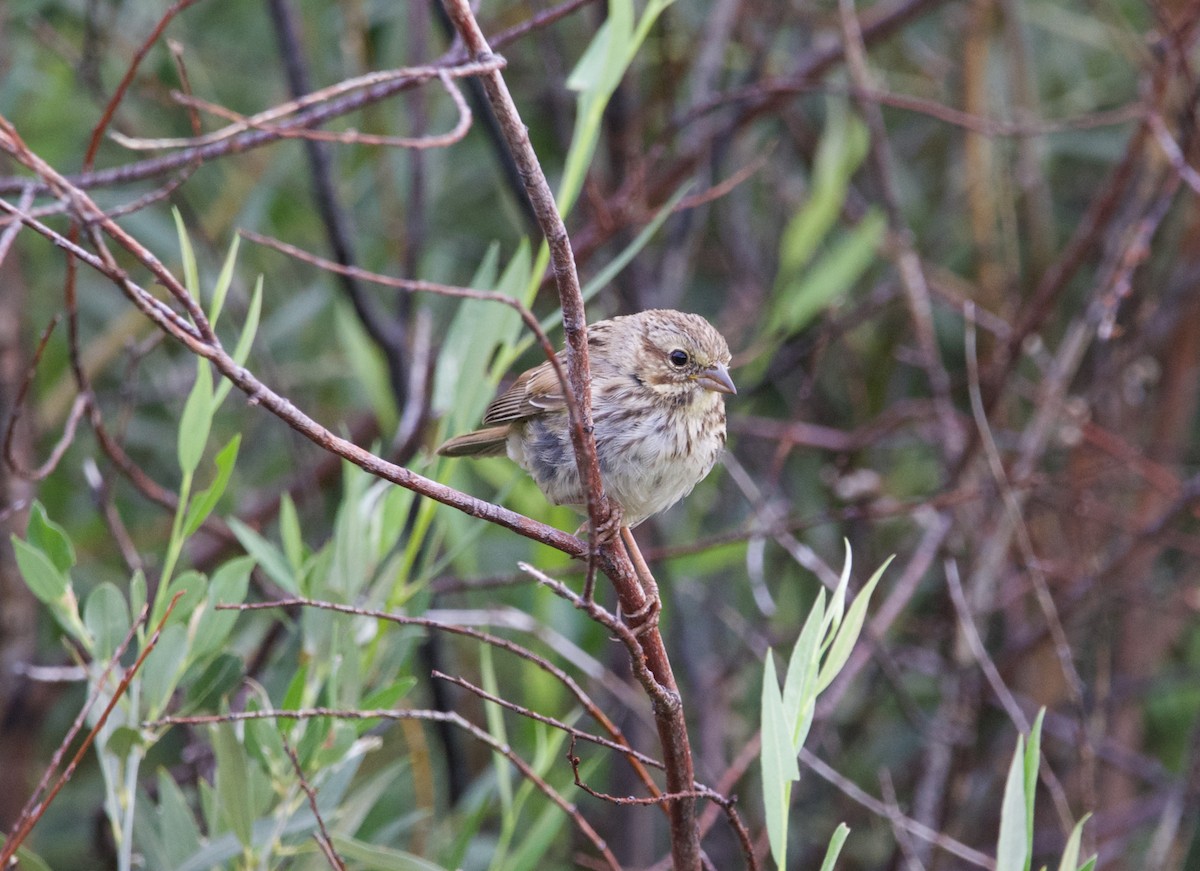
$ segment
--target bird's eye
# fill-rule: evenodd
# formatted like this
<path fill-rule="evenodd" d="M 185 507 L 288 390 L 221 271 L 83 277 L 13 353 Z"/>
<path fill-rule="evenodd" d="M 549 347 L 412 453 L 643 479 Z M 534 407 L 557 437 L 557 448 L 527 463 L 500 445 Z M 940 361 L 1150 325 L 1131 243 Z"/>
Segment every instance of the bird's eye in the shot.
<path fill-rule="evenodd" d="M 675 349 L 669 353 L 668 358 L 670 363 L 677 368 L 682 368 L 688 364 L 690 357 L 683 349 Z"/>

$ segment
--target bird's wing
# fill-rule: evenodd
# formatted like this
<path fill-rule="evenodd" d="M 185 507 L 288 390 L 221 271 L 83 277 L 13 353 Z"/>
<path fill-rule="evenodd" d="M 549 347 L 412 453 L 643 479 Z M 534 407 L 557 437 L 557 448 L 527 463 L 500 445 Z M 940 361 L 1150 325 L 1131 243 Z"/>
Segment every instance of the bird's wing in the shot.
<path fill-rule="evenodd" d="M 552 365 L 548 361 L 521 374 L 511 386 L 488 406 L 483 419 L 484 424 L 495 424 L 520 420 L 543 412 L 560 410 L 566 407 L 562 386 Z"/>

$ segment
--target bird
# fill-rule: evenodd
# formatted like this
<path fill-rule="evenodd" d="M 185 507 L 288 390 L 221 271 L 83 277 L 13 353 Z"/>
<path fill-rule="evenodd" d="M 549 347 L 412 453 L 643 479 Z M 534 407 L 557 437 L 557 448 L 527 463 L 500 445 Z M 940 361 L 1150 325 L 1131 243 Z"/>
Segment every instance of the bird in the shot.
<path fill-rule="evenodd" d="M 711 471 L 726 443 L 725 396 L 738 392 L 728 370 L 732 358 L 726 340 L 703 316 L 672 310 L 654 309 L 595 322 L 588 327 L 593 431 L 603 488 L 618 512 L 620 527 L 631 528 L 674 505 Z M 446 457 L 508 457 L 529 474 L 550 503 L 583 510 L 586 502 L 572 447 L 564 388 L 553 365 L 547 361 L 524 372 L 485 409 L 482 428 L 448 439 L 436 452 Z M 565 352 L 559 351 L 558 360 L 565 365 Z"/>

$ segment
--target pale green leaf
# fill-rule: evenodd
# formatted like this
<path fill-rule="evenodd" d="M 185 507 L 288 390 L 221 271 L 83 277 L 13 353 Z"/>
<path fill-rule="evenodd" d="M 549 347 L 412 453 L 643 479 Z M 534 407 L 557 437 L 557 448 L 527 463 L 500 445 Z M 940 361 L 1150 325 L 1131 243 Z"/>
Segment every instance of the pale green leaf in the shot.
<path fill-rule="evenodd" d="M 84 622 L 94 641 L 93 658 L 103 661 L 109 660 L 128 632 L 131 624 L 129 610 L 124 597 L 115 585 L 105 581 L 99 585 L 88 595 L 84 610 Z"/>
<path fill-rule="evenodd" d="M 865 620 L 872 593 L 894 556 L 890 556 L 876 571 L 856 596 L 849 607 L 825 658 L 817 683 L 818 694 L 830 685 L 846 663 L 858 638 Z"/>
<path fill-rule="evenodd" d="M 1059 867 L 1059 871 L 1078 871 L 1083 827 L 1091 816 L 1088 812 L 1074 826 L 1066 844 Z"/>
<path fill-rule="evenodd" d="M 877 249 L 884 238 L 887 225 L 886 218 L 879 209 L 870 209 L 853 229 L 839 236 L 808 268 L 798 275 L 787 278 L 784 284 L 777 289 L 773 311 L 769 313 L 769 322 L 779 333 L 793 333 L 799 331 L 840 297 L 849 291 L 869 267 L 875 262 Z"/>
<path fill-rule="evenodd" d="M 838 857 L 847 838 L 850 831 L 849 827 L 844 823 L 840 823 L 831 837 L 824 859 L 821 866 L 821 871 L 833 871 Z"/>
<path fill-rule="evenodd" d="M 302 532 L 296 507 L 289 493 L 285 492 L 281 495 L 278 519 L 280 536 L 283 552 L 294 573 L 299 574 L 303 567 L 305 556 L 305 549 Z M 408 493 L 402 488 L 394 488 Z"/>
<path fill-rule="evenodd" d="M 219 567 L 213 575 L 209 584 L 205 610 L 195 629 L 192 655 L 194 659 L 199 659 L 221 648 L 237 620 L 240 612 L 229 610 L 215 610 L 216 604 L 242 604 L 248 591 L 249 575 L 255 564 L 254 557 L 244 556 L 230 560 Z"/>
<path fill-rule="evenodd" d="M 334 308 L 334 322 L 340 347 L 349 365 L 348 375 L 353 383 L 359 385 L 364 392 L 382 432 L 389 433 L 394 431 L 400 417 L 384 354 L 377 343 L 370 338 L 365 329 L 348 304 L 338 303 Z"/>
<path fill-rule="evenodd" d="M 179 593 L 180 596 L 169 618 L 169 623 L 187 623 L 203 601 L 207 590 L 207 580 L 204 575 L 194 570 L 188 570 L 170 581 L 168 596 L 173 597 Z M 166 602 L 166 596 L 160 593 L 159 602 Z"/>
<path fill-rule="evenodd" d="M 244 749 L 237 739 L 233 725 L 223 721 L 214 727 L 212 744 L 216 759 L 216 777 L 215 790 L 221 816 L 243 847 L 249 847 L 252 842 L 254 818 L 249 773 L 249 764 Z"/>
<path fill-rule="evenodd" d="M 814 161 L 810 188 L 804 205 L 787 224 L 781 237 L 779 274 L 783 280 L 791 280 L 800 274 L 839 217 L 846 199 L 851 178 L 868 153 L 869 135 L 866 126 L 850 112 L 845 100 L 829 99 L 827 103 L 827 118 Z"/>
<path fill-rule="evenodd" d="M 11 540 L 19 570 L 31 592 L 43 603 L 51 605 L 58 603 L 68 590 L 70 581 L 65 571 L 59 569 L 43 552 L 13 534 Z"/>
<path fill-rule="evenodd" d="M 339 855 L 363 868 L 368 868 L 374 871 L 444 871 L 443 867 L 413 854 L 380 845 L 372 844 L 344 835 L 335 833 L 331 836 L 335 848 Z"/>
<path fill-rule="evenodd" d="M 799 769 L 791 738 L 791 729 L 786 720 L 772 653 L 769 649 L 764 662 L 763 684 L 761 696 L 761 745 L 760 756 L 766 824 L 773 857 L 780 868 L 786 867 L 786 854 L 791 787 L 792 782 L 799 779 Z"/>
<path fill-rule="evenodd" d="M 249 555 L 253 557 L 271 580 L 290 593 L 296 594 L 298 590 L 295 577 L 285 557 L 275 545 L 234 517 L 229 517 L 228 522 L 237 539 Z"/>
<path fill-rule="evenodd" d="M 249 354 L 261 318 L 263 285 L 263 280 L 261 274 L 257 280 L 241 333 L 231 358 L 239 367 L 243 365 Z M 233 386 L 232 382 L 223 378 L 216 388 L 214 396 L 214 407 L 219 407 Z"/>
<path fill-rule="evenodd" d="M 206 445 L 215 408 L 214 402 L 212 374 L 208 361 L 202 358 L 197 358 L 197 375 L 191 391 L 186 401 L 180 418 L 178 437 L 178 456 L 180 467 L 185 475 L 193 474 L 198 466 Z"/>
<path fill-rule="evenodd" d="M 147 719 L 156 719 L 166 707 L 182 673 L 188 652 L 186 626 L 174 622 L 164 627 L 154 648 L 147 657 L 140 672 L 142 683 L 142 696 Z"/>
<path fill-rule="evenodd" d="M 215 328 L 222 310 L 227 294 L 232 282 L 233 273 L 241 237 L 235 234 L 232 240 L 226 257 L 214 288 L 208 317 L 211 325 Z"/>
<path fill-rule="evenodd" d="M 71 541 L 64 528 L 49 519 L 42 504 L 35 500 L 31 507 L 26 535 L 26 539 L 31 545 L 45 554 L 59 571 L 67 574 L 76 561 L 76 555 Z"/>
<path fill-rule="evenodd" d="M 811 724 L 814 707 L 816 679 L 819 673 L 820 659 L 820 645 L 825 609 L 825 590 L 820 588 L 791 654 L 784 681 L 782 700 L 784 715 L 791 727 L 790 736 L 794 752 L 798 753 L 807 735 L 808 728 Z"/>
<path fill-rule="evenodd" d="M 182 269 L 184 276 L 184 286 L 192 297 L 198 301 L 200 297 L 200 289 L 197 262 L 184 221 L 178 208 L 172 206 L 172 212 L 176 226 L 181 255 Z"/>
<path fill-rule="evenodd" d="M 1024 871 L 1029 854 L 1027 839 L 1026 800 L 1024 793 L 1024 769 L 1025 741 L 1024 736 L 1019 736 L 1016 749 L 1011 762 L 1002 799 L 1000 826 L 997 847 L 997 858 L 996 871 Z"/>
<path fill-rule="evenodd" d="M 1024 789 L 1026 801 L 1026 839 L 1028 844 L 1033 845 L 1034 807 L 1039 766 L 1041 757 L 1040 750 L 1040 740 L 1045 711 L 1043 707 L 1040 708 L 1027 741 L 1024 762 Z M 1032 850 L 1026 861 L 1027 870 L 1031 866 L 1032 858 Z"/>
<path fill-rule="evenodd" d="M 194 816 L 182 791 L 166 769 L 160 768 L 158 772 L 158 798 L 157 815 L 161 841 L 173 868 L 177 867 L 200 847 L 200 832 Z"/>

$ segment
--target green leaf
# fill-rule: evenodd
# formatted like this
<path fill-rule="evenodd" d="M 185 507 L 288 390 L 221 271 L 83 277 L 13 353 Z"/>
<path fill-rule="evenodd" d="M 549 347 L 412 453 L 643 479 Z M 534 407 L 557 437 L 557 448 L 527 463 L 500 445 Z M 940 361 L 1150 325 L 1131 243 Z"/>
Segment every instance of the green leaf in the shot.
<path fill-rule="evenodd" d="M 181 594 L 169 618 L 169 623 L 188 623 L 197 609 L 203 601 L 207 592 L 208 582 L 204 575 L 194 570 L 188 570 L 171 581 L 169 587 L 169 595 L 173 597 L 177 594 Z"/>
<path fill-rule="evenodd" d="M 863 217 L 858 224 L 831 244 L 809 269 L 788 281 L 777 291 L 775 309 L 769 322 L 777 325 L 777 332 L 792 333 L 799 331 L 840 297 L 848 292 L 875 260 L 877 250 L 885 235 L 887 223 L 884 215 L 880 210 L 872 208 Z"/>
<path fill-rule="evenodd" d="M 199 848 L 201 843 L 199 827 L 182 791 L 166 769 L 160 768 L 158 772 L 158 804 L 157 809 L 158 825 L 162 843 L 170 863 L 168 867 L 177 868 L 193 853 Z"/>
<path fill-rule="evenodd" d="M 197 375 L 192 389 L 187 399 L 180 419 L 178 437 L 178 456 L 180 467 L 185 475 L 193 474 L 198 466 L 206 445 L 215 408 L 213 400 L 213 383 L 210 365 L 206 359 L 197 358 Z"/>
<path fill-rule="evenodd" d="M 279 519 L 279 532 L 284 554 L 294 573 L 299 575 L 303 566 L 305 558 L 305 549 L 302 532 L 294 502 L 288 493 L 284 492 L 280 498 Z M 395 490 L 405 490 L 398 486 Z"/>
<path fill-rule="evenodd" d="M 399 420 L 399 412 L 383 352 L 367 334 L 361 322 L 352 312 L 348 304 L 339 303 L 334 306 L 334 324 L 338 337 L 338 343 L 346 357 L 352 382 L 362 388 L 379 424 L 381 432 L 393 433 Z"/>
<path fill-rule="evenodd" d="M 97 586 L 88 596 L 84 611 L 84 622 L 94 640 L 93 659 L 105 661 L 111 658 L 129 630 L 131 623 L 128 607 L 122 594 L 114 584 L 105 582 Z"/>
<path fill-rule="evenodd" d="M 138 730 L 127 726 L 120 726 L 113 730 L 104 744 L 104 751 L 122 760 L 127 758 L 134 748 L 144 744 L 143 738 Z"/>
<path fill-rule="evenodd" d="M 188 652 L 186 627 L 180 623 L 170 623 L 163 629 L 156 646 L 147 657 L 141 670 L 143 701 L 148 719 L 155 719 L 162 713 L 169 701 L 181 674 Z"/>
<path fill-rule="evenodd" d="M 67 573 L 76 561 L 75 551 L 69 537 L 63 528 L 49 519 L 42 504 L 35 500 L 31 507 L 26 535 L 26 539 L 31 545 L 45 554 L 59 571 Z"/>
<path fill-rule="evenodd" d="M 252 829 L 254 820 L 249 775 L 249 762 L 231 723 L 221 722 L 213 728 L 213 747 L 216 759 L 216 795 L 222 819 L 233 832 L 243 847 L 250 848 L 252 841 Z"/>
<path fill-rule="evenodd" d="M 827 649 L 840 625 L 845 613 L 845 607 L 852 567 L 852 554 L 848 541 L 843 540 L 847 551 L 839 580 L 831 596 L 823 625 L 823 637 L 822 650 Z"/>
<path fill-rule="evenodd" d="M 794 280 L 808 264 L 812 256 L 838 219 L 847 196 L 850 180 L 868 152 L 869 136 L 866 125 L 850 112 L 845 100 L 827 100 L 827 119 L 814 161 L 811 186 L 804 205 L 787 224 L 781 237 L 779 273 L 784 280 Z"/>
<path fill-rule="evenodd" d="M 19 570 L 31 592 L 42 602 L 49 605 L 59 603 L 67 591 L 70 583 L 69 578 L 65 571 L 61 570 L 43 552 L 13 534 L 11 540 Z"/>
<path fill-rule="evenodd" d="M 1024 736 L 1018 736 L 1017 747 L 1011 762 L 1002 799 L 1000 827 L 998 839 L 996 871 L 1024 871 L 1029 853 L 1027 841 L 1026 800 L 1024 793 L 1024 771 L 1025 741 Z"/>
<path fill-rule="evenodd" d="M 1098 859 L 1097 855 L 1090 858 L 1084 864 L 1080 866 L 1079 871 L 1095 871 Z"/>
<path fill-rule="evenodd" d="M 280 550 L 273 544 L 236 518 L 230 517 L 227 521 L 239 542 L 251 557 L 252 556 L 271 580 L 290 593 L 296 594 L 298 590 L 296 579 L 287 561 Z"/>
<path fill-rule="evenodd" d="M 792 730 L 785 715 L 772 653 L 769 649 L 765 658 L 761 706 L 761 760 L 765 814 L 772 854 L 779 868 L 785 868 L 791 783 L 799 779 L 800 773 L 791 738 Z"/>
<path fill-rule="evenodd" d="M 25 847 L 21 846 L 16 849 L 16 857 L 17 861 L 15 867 L 27 871 L 52 871 L 51 867 L 42 858 Z M 0 834 L 0 845 L 6 844 L 7 836 Z"/>
<path fill-rule="evenodd" d="M 1076 823 L 1068 839 L 1059 867 L 1059 871 L 1079 871 L 1079 857 L 1083 827 L 1092 814 L 1088 813 Z"/>
<path fill-rule="evenodd" d="M 398 678 L 392 683 L 366 695 L 362 700 L 361 709 L 366 710 L 391 710 L 404 697 L 408 694 L 417 683 L 417 679 L 411 676 Z M 364 733 L 379 723 L 381 719 L 375 719 L 351 721 L 359 735 Z"/>
<path fill-rule="evenodd" d="M 785 678 L 782 699 L 783 709 L 786 720 L 791 726 L 791 738 L 794 752 L 798 753 L 803 744 L 811 725 L 814 708 L 816 678 L 819 673 L 821 636 L 824 623 L 825 601 L 825 589 L 819 589 L 815 600 L 791 654 Z"/>
<path fill-rule="evenodd" d="M 197 262 L 193 248 L 181 214 L 177 207 L 172 207 L 172 212 L 176 226 L 181 255 L 182 269 L 184 276 L 184 286 L 195 300 L 200 300 L 200 289 Z"/>
<path fill-rule="evenodd" d="M 821 871 L 833 871 L 838 857 L 850 831 L 849 827 L 844 823 L 840 823 L 831 837 L 824 859 L 821 866 Z"/>
<path fill-rule="evenodd" d="M 140 614 L 142 607 L 147 603 L 147 585 L 144 573 L 141 569 L 136 570 L 131 578 L 129 586 L 129 610 L 130 614 L 135 616 Z"/>
<path fill-rule="evenodd" d="M 309 667 L 308 663 L 304 663 L 297 669 L 290 682 L 280 703 L 279 710 L 284 711 L 291 711 L 298 710 L 304 706 L 308 677 Z"/>
<path fill-rule="evenodd" d="M 255 564 L 253 557 L 243 556 L 224 563 L 214 574 L 209 585 L 205 610 L 195 630 L 192 656 L 199 659 L 220 648 L 225 642 L 239 616 L 237 611 L 215 610 L 216 604 L 240 604 L 244 602 L 248 590 L 249 576 Z"/>
<path fill-rule="evenodd" d="M 231 477 L 238 453 L 241 437 L 240 433 L 235 435 L 216 456 L 214 462 L 217 469 L 217 475 L 210 486 L 198 494 L 190 503 L 183 528 L 183 538 L 189 537 L 197 531 L 216 506 L 224 492 Z"/>
<path fill-rule="evenodd" d="M 227 254 L 213 291 L 212 300 L 210 305 L 209 318 L 210 324 L 215 328 L 222 310 L 227 293 L 232 282 L 233 272 L 240 243 L 240 236 L 234 234 Z"/>
<path fill-rule="evenodd" d="M 444 871 L 443 867 L 412 854 L 359 840 L 348 836 L 335 833 L 331 835 L 335 847 L 339 855 L 364 868 L 377 869 L 377 871 Z"/>
<path fill-rule="evenodd" d="M 243 674 L 243 666 L 241 658 L 231 653 L 220 653 L 211 661 L 200 675 L 186 684 L 186 694 L 182 709 L 189 712 L 194 710 L 215 708 L 222 697 L 233 690 L 240 684 Z"/>
<path fill-rule="evenodd" d="M 1027 743 L 1024 759 L 1024 789 L 1026 801 L 1026 841 L 1032 847 L 1033 839 L 1034 811 L 1038 773 L 1041 758 L 1040 751 L 1040 740 L 1045 711 L 1043 706 L 1039 711 L 1031 730 Z M 1026 861 L 1026 869 L 1030 868 L 1032 861 L 1032 848 Z"/>
<path fill-rule="evenodd" d="M 817 690 L 818 694 L 830 685 L 847 661 L 863 626 L 872 593 L 894 556 L 889 556 L 858 593 L 847 611 L 835 638 L 830 647 L 817 682 Z"/>
<path fill-rule="evenodd" d="M 240 368 L 247 358 L 261 318 L 263 281 L 261 275 L 257 280 L 241 333 L 231 358 Z M 233 386 L 232 382 L 223 378 L 217 386 L 214 396 L 214 408 L 219 407 Z"/>

